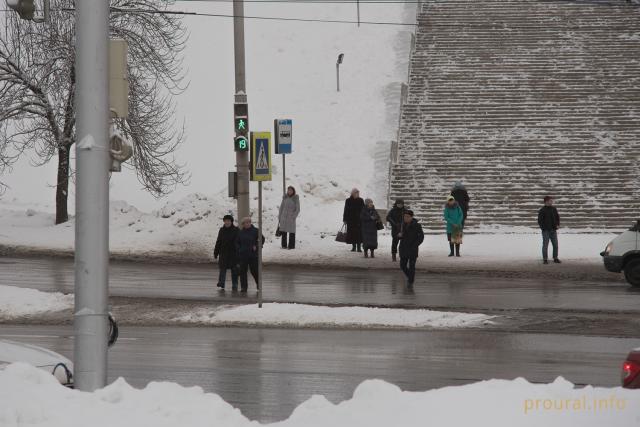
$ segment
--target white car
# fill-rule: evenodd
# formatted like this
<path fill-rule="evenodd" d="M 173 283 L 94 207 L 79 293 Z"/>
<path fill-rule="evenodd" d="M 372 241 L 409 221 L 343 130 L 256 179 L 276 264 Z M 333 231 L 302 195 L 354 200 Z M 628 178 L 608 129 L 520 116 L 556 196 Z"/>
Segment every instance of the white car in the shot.
<path fill-rule="evenodd" d="M 638 222 L 628 230 L 618 236 L 608 244 L 605 250 L 600 254 L 603 258 L 605 267 L 608 271 L 615 272 L 624 272 L 626 280 L 632 285 L 640 288 L 640 219 Z"/>
<path fill-rule="evenodd" d="M 50 373 L 63 385 L 69 387 L 73 387 L 73 365 L 71 361 L 58 353 L 37 346 L 5 340 L 0 340 L 0 370 L 12 363 L 21 362 L 27 363 Z"/>

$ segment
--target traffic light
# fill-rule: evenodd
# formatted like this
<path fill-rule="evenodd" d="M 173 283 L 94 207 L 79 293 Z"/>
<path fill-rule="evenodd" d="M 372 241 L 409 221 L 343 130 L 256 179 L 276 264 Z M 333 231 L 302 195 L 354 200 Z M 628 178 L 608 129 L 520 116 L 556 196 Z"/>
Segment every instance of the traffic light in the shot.
<path fill-rule="evenodd" d="M 237 152 L 249 151 L 249 144 L 248 139 L 244 136 L 240 135 L 234 138 L 234 150 Z"/>
<path fill-rule="evenodd" d="M 19 15 L 21 19 L 28 20 L 33 20 L 34 16 L 35 8 L 34 0 L 7 0 L 7 6 L 12 9 L 16 11 Z"/>
<path fill-rule="evenodd" d="M 247 137 L 249 133 L 248 108 L 248 105 L 245 103 L 234 103 L 234 129 L 237 136 L 242 136 Z"/>

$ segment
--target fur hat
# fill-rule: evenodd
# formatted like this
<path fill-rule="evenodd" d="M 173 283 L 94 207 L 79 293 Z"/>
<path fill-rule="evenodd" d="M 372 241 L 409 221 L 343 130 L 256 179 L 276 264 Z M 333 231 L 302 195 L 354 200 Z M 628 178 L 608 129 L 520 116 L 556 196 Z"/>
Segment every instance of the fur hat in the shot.
<path fill-rule="evenodd" d="M 368 206 L 369 204 L 373 204 L 373 200 L 369 198 L 365 199 L 365 206 Z"/>

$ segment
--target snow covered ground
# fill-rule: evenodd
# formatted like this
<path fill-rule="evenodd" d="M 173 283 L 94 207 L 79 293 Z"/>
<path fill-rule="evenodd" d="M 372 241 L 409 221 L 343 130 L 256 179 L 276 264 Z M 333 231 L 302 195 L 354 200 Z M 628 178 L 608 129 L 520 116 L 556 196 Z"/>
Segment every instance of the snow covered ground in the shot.
<path fill-rule="evenodd" d="M 71 309 L 74 303 L 74 296 L 62 294 L 57 292 L 51 293 L 42 292 L 34 289 L 29 289 L 10 286 L 0 285 L 0 319 L 4 320 L 27 316 L 32 316 Z"/>
<path fill-rule="evenodd" d="M 266 303 L 260 309 L 256 304 L 246 305 L 209 306 L 194 309 L 186 314 L 182 311 L 171 314 L 164 311 L 166 324 L 225 326 L 265 326 L 307 328 L 312 327 L 339 328 L 454 328 L 475 327 L 490 324 L 494 316 L 472 313 L 447 312 L 419 309 L 413 310 L 364 307 L 328 307 L 300 304 Z M 50 293 L 31 289 L 0 285 L 0 321 L 39 317 L 51 321 L 63 322 L 70 320 L 75 296 L 56 292 Z"/>
<path fill-rule="evenodd" d="M 570 426 L 593 427 L 629 427 L 640 423 L 640 395 L 637 391 L 618 388 L 578 388 L 561 378 L 550 384 L 532 384 L 523 379 L 486 381 L 464 386 L 450 387 L 422 392 L 404 392 L 396 386 L 380 380 L 368 380 L 359 385 L 350 400 L 334 404 L 322 396 L 314 396 L 295 409 L 288 420 L 269 425 L 281 427 L 348 427 L 430 426 L 525 427 L 565 427 Z M 175 383 L 151 383 L 142 390 L 131 388 L 123 378 L 94 393 L 81 392 L 64 388 L 49 374 L 17 362 L 0 371 L 0 425 L 8 427 L 26 426 L 69 427 L 91 425 L 96 427 L 117 425 L 122 427 L 207 426 L 231 427 L 260 426 L 256 421 L 251 421 L 216 394 L 205 393 L 198 387 L 185 388 Z"/>
<path fill-rule="evenodd" d="M 490 322 L 491 316 L 481 314 L 446 312 L 419 309 L 415 310 L 364 307 L 329 307 L 300 304 L 290 304 L 268 303 L 261 308 L 254 304 L 216 309 L 201 310 L 181 317 L 177 320 L 184 322 L 217 325 L 262 325 L 292 327 L 383 327 L 416 328 L 430 327 L 441 328 L 455 328 L 477 326 Z"/>

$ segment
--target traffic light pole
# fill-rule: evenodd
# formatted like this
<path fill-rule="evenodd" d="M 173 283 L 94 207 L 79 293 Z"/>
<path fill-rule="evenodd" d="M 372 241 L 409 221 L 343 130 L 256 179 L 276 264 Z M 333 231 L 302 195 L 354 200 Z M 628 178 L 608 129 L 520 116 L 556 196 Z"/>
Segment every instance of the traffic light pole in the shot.
<path fill-rule="evenodd" d="M 242 93 L 246 95 L 245 55 L 244 24 L 244 0 L 237 0 L 233 2 L 234 28 L 234 51 L 235 73 L 235 90 L 236 94 Z M 250 212 L 249 199 L 249 155 L 247 151 L 236 151 L 236 158 L 237 182 L 237 214 L 239 219 L 249 216 Z"/>
<path fill-rule="evenodd" d="M 83 391 L 92 391 L 105 386 L 107 378 L 108 299 L 109 215 L 109 167 L 110 161 L 108 141 L 109 125 L 109 61 L 108 57 L 109 19 L 109 2 L 102 0 L 85 0 L 76 2 L 76 53 L 75 64 L 77 83 L 75 94 L 77 123 L 76 162 L 75 285 L 74 332 L 74 380 L 76 388 Z"/>

